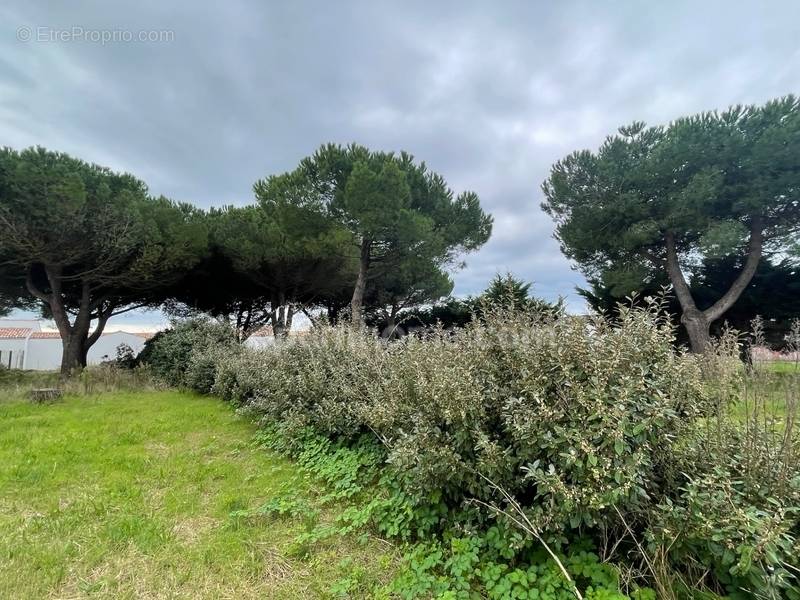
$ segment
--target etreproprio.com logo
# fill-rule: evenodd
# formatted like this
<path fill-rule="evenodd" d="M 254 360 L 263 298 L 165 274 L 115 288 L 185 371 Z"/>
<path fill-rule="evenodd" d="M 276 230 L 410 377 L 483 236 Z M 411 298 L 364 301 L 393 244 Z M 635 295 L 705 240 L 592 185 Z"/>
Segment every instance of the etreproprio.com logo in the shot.
<path fill-rule="evenodd" d="M 92 43 L 101 45 L 119 43 L 165 43 L 174 41 L 175 35 L 173 30 L 156 29 L 144 30 L 132 30 L 119 28 L 105 29 L 94 29 L 77 26 L 62 28 L 43 26 L 34 27 L 22 26 L 17 29 L 16 34 L 17 41 L 41 43 L 51 42 L 64 43 Z"/>

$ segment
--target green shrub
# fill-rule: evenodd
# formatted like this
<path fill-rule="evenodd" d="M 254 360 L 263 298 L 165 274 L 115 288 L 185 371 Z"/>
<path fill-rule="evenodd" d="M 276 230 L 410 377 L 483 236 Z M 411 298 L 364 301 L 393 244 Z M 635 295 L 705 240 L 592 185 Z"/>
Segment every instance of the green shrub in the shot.
<path fill-rule="evenodd" d="M 527 563 L 511 564 L 496 554 L 492 540 L 503 541 L 495 526 L 481 536 L 450 538 L 449 545 L 433 542 L 417 545 L 404 558 L 404 567 L 392 586 L 392 591 L 401 598 L 433 597 L 438 599 L 487 598 L 494 600 L 523 600 L 528 599 L 575 600 L 572 586 L 565 580 L 556 562 L 542 551 L 532 552 Z M 630 597 L 643 600 L 653 598 L 650 590 L 638 589 L 630 596 L 620 593 L 619 574 L 615 568 L 600 561 L 596 553 L 577 550 L 560 558 L 582 592 L 584 600 L 625 600 Z M 476 590 L 482 590 L 482 595 L 476 595 Z"/>
<path fill-rule="evenodd" d="M 244 405 L 253 400 L 260 390 L 264 390 L 273 365 L 264 353 L 270 350 L 247 350 L 242 352 L 221 356 L 216 365 L 216 374 L 212 392 L 216 395 L 237 406 Z"/>
<path fill-rule="evenodd" d="M 698 364 L 673 352 L 671 325 L 654 310 L 626 312 L 616 328 L 601 320 L 567 318 L 545 321 L 520 312 L 487 315 L 484 323 L 475 322 L 456 334 L 440 331 L 422 339 L 412 337 L 387 346 L 368 333 L 330 327 L 283 346 L 224 361 L 214 390 L 230 400 L 247 401 L 249 409 L 269 420 L 311 428 L 325 435 L 355 438 L 365 432 L 373 432 L 388 447 L 388 460 L 403 477 L 408 489 L 424 494 L 439 489 L 450 504 L 459 505 L 466 497 L 494 501 L 496 493 L 485 477 L 523 499 L 534 512 L 538 525 L 556 531 L 616 518 L 612 505 L 633 512 L 658 493 L 659 477 L 669 454 L 669 443 L 705 402 Z"/>
<path fill-rule="evenodd" d="M 343 435 L 356 438 L 362 432 L 368 430 L 362 416 L 364 405 L 373 398 L 393 351 L 386 352 L 386 345 L 372 335 L 343 328 L 323 327 L 313 334 L 297 340 L 286 340 L 280 346 L 246 352 L 243 356 L 234 356 L 220 361 L 214 392 L 223 398 L 236 404 L 246 403 L 249 410 L 267 419 L 293 425 L 299 430 L 311 425 L 319 433 L 332 436 Z"/>
<path fill-rule="evenodd" d="M 658 492 L 659 478 L 669 454 L 669 440 L 684 430 L 688 418 L 706 403 L 696 362 L 676 355 L 671 347 L 672 331 L 668 322 L 649 311 L 630 311 L 622 316 L 620 326 L 612 329 L 605 321 L 568 318 L 542 323 L 520 314 L 496 314 L 484 324 L 472 324 L 455 339 L 442 335 L 409 343 L 396 367 L 383 375 L 386 389 L 364 411 L 364 421 L 387 441 L 390 462 L 409 476 L 411 484 L 425 490 L 443 487 L 450 498 L 474 497 L 489 501 L 496 496 L 486 477 L 529 505 L 537 526 L 558 531 L 564 527 L 595 526 L 599 520 L 616 519 L 612 506 L 633 512 Z"/>
<path fill-rule="evenodd" d="M 726 406 L 717 413 L 695 423 L 695 427 L 675 444 L 674 467 L 676 474 L 674 487 L 653 513 L 648 533 L 652 550 L 667 549 L 673 562 L 682 565 L 697 582 L 710 567 L 716 578 L 708 584 L 733 597 L 749 597 L 755 589 L 764 598 L 800 598 L 798 583 L 800 555 L 800 446 L 795 425 L 793 405 L 778 409 L 764 392 L 775 392 L 775 382 L 748 376 L 739 411 Z"/>
<path fill-rule="evenodd" d="M 202 394 L 207 394 L 211 393 L 216 377 L 217 365 L 222 357 L 234 351 L 234 346 L 218 348 L 220 347 L 213 346 L 201 351 L 197 351 L 192 353 L 183 377 L 183 385 Z"/>
<path fill-rule="evenodd" d="M 450 539 L 455 528 L 482 536 L 496 520 L 484 507 L 509 508 L 503 491 L 517 499 L 532 527 L 559 552 L 571 556 L 570 542 L 584 535 L 617 550 L 615 558 L 659 585 L 659 595 L 684 576 L 722 593 L 760 586 L 776 597 L 790 597 L 796 587 L 791 564 L 797 546 L 798 437 L 788 428 L 774 427 L 771 443 L 759 446 L 766 431 L 730 417 L 742 371 L 732 358 L 737 352 L 735 337 L 725 338 L 714 355 L 701 359 L 675 350 L 673 326 L 656 301 L 639 308 L 623 308 L 616 320 L 562 316 L 554 320 L 528 313 L 492 311 L 457 332 L 440 330 L 388 344 L 366 331 L 327 327 L 269 349 L 228 355 L 217 363 L 213 391 L 279 429 L 284 450 L 299 456 L 316 435 L 311 455 L 318 458 L 330 453 L 356 460 L 348 451 L 372 437 L 385 447 L 371 459 L 387 462 L 372 475 L 380 493 L 343 518 L 354 527 L 372 525 L 382 534 L 425 543 Z M 461 593 L 451 587 L 450 547 L 431 571 L 434 584 L 442 576 L 450 583 L 428 589 L 429 594 Z M 535 564 L 524 554 L 538 543 L 530 539 L 504 559 L 511 570 Z M 664 557 L 666 573 L 656 570 L 652 556 Z M 469 585 L 489 590 L 489 581 L 479 582 L 472 573 Z M 334 480 L 348 481 L 336 468 L 327 468 Z M 494 560 L 482 553 L 481 566 Z M 786 459 L 776 461 L 778 445 Z"/>
<path fill-rule="evenodd" d="M 501 517 L 484 523 L 475 509 L 449 510 L 433 495 L 425 500 L 410 495 L 397 485 L 393 469 L 382 468 L 386 452 L 373 436 L 363 435 L 352 445 L 322 436 L 309 429 L 291 434 L 281 423 L 265 426 L 258 437 L 259 443 L 273 450 L 292 455 L 303 471 L 326 483 L 330 492 L 319 497 L 320 506 L 300 501 L 293 493 L 276 496 L 254 510 L 235 512 L 234 518 L 261 519 L 290 518 L 303 521 L 306 530 L 293 543 L 307 553 L 311 545 L 332 536 L 362 531 L 368 525 L 383 536 L 418 541 L 405 544 L 399 574 L 386 589 L 371 590 L 376 597 L 423 598 L 574 598 L 572 587 L 564 578 L 558 565 L 536 542 L 519 531 L 508 519 Z M 629 597 L 620 591 L 619 570 L 601 561 L 588 540 L 578 540 L 560 558 L 586 598 L 654 600 L 651 590 L 633 587 Z M 332 524 L 319 523 L 321 506 L 334 506 L 341 511 Z M 438 524 L 439 535 L 431 535 Z"/>
<path fill-rule="evenodd" d="M 796 568 L 800 547 L 797 542 L 798 525 L 797 480 L 794 491 L 795 501 L 787 505 L 784 498 L 777 498 L 767 493 L 760 500 L 749 499 L 738 487 L 735 475 L 724 469 L 715 469 L 713 473 L 696 477 L 687 482 L 676 499 L 666 501 L 655 515 L 658 520 L 650 530 L 651 543 L 657 546 L 669 548 L 670 558 L 689 572 L 701 577 L 709 568 L 713 571 L 719 591 L 737 598 L 751 597 L 751 593 L 756 590 L 765 598 L 781 598 L 784 593 L 791 599 L 800 598 Z"/>
<path fill-rule="evenodd" d="M 202 393 L 209 393 L 216 378 L 216 365 L 225 355 L 238 351 L 238 346 L 233 329 L 226 324 L 206 319 L 196 318 L 177 323 L 170 329 L 159 333 L 148 341 L 136 360 L 141 364 L 146 364 L 154 376 L 173 386 L 193 388 Z"/>

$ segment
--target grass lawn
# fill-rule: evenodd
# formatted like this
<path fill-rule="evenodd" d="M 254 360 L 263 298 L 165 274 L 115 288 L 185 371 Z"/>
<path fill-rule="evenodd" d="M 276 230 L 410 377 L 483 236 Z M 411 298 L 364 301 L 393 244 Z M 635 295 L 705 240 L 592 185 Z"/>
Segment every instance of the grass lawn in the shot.
<path fill-rule="evenodd" d="M 309 554 L 294 539 L 310 525 L 296 519 L 239 518 L 230 513 L 256 507 L 287 490 L 313 499 L 317 485 L 296 471 L 291 463 L 249 443 L 255 427 L 218 400 L 171 391 L 72 396 L 57 404 L 42 406 L 0 396 L 0 598 L 153 597 L 175 598 L 333 598 L 332 586 L 348 589 L 346 597 L 371 597 L 369 590 L 392 577 L 393 550 L 380 540 L 337 537 L 315 545 Z"/>
<path fill-rule="evenodd" d="M 777 373 L 781 373 L 800 374 L 800 364 L 796 363 L 792 361 L 787 361 L 784 360 L 780 361 L 773 361 L 769 363 L 767 368 L 771 371 Z"/>

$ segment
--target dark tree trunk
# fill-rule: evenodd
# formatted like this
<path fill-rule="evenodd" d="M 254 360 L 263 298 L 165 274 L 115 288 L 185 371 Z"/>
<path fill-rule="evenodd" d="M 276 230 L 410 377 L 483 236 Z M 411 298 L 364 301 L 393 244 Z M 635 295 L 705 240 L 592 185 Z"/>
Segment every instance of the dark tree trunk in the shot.
<path fill-rule="evenodd" d="M 257 321 L 254 317 L 256 310 L 255 303 L 251 301 L 246 303 L 239 303 L 236 310 L 235 325 L 237 342 L 244 343 L 250 336 L 257 325 Z"/>
<path fill-rule="evenodd" d="M 62 357 L 60 370 L 61 376 L 68 377 L 81 371 L 85 365 L 85 353 L 83 347 L 83 339 L 78 339 L 78 335 L 71 335 L 67 338 L 62 338 Z"/>
<path fill-rule="evenodd" d="M 687 331 L 690 342 L 691 351 L 694 353 L 702 353 L 706 351 L 711 343 L 710 330 L 710 323 L 701 311 L 696 310 L 692 311 L 684 310 L 681 317 L 681 321 Z"/>
<path fill-rule="evenodd" d="M 88 316 L 79 315 L 75 320 L 75 324 L 71 326 L 67 323 L 67 328 L 69 332 L 66 337 L 62 333 L 62 355 L 61 374 L 67 376 L 78 373 L 87 366 L 88 352 L 91 346 L 97 341 L 106 322 L 98 323 L 98 327 L 90 336 L 88 331 L 91 320 Z"/>
<path fill-rule="evenodd" d="M 329 324 L 334 325 L 339 322 L 339 318 L 342 308 L 338 305 L 332 303 L 326 307 L 327 315 L 328 320 Z"/>
<path fill-rule="evenodd" d="M 381 331 L 381 337 L 385 339 L 392 339 L 396 336 L 397 326 L 395 316 L 390 314 L 384 315 L 385 323 L 384 327 Z"/>
<path fill-rule="evenodd" d="M 110 306 L 106 311 L 100 312 L 97 318 L 97 322 L 95 328 L 90 335 L 88 332 L 88 324 L 83 339 L 81 359 L 81 365 L 84 369 L 87 365 L 88 353 L 91 347 L 95 344 L 102 334 L 107 323 L 112 313 L 113 310 Z"/>
<path fill-rule="evenodd" d="M 29 290 L 33 295 L 48 304 L 62 340 L 62 357 L 60 372 L 64 378 L 82 370 L 85 353 L 84 349 L 90 323 L 89 310 L 89 289 L 87 284 L 82 285 L 81 299 L 79 305 L 78 314 L 71 325 L 62 294 L 62 272 L 60 266 L 44 265 L 44 269 L 50 288 L 49 295 L 35 286 L 31 272 L 29 272 L 26 283 Z"/>
<path fill-rule="evenodd" d="M 283 292 L 273 295 L 270 316 L 270 321 L 273 331 L 274 338 L 284 338 L 288 336 L 293 321 L 294 309 L 292 305 L 286 302 L 286 296 Z"/>
<path fill-rule="evenodd" d="M 405 330 L 398 325 L 397 318 L 400 308 L 397 304 L 393 304 L 389 312 L 384 311 L 384 317 L 386 324 L 381 333 L 381 336 L 387 339 L 396 339 L 401 337 L 405 334 Z"/>
<path fill-rule="evenodd" d="M 674 234 L 670 232 L 665 233 L 666 255 L 666 268 L 682 310 L 681 321 L 689 335 L 691 350 L 695 353 L 702 353 L 708 350 L 711 342 L 709 330 L 711 324 L 724 315 L 737 300 L 753 278 L 762 254 L 763 240 L 763 221 L 755 216 L 751 222 L 747 258 L 741 271 L 727 292 L 710 307 L 702 311 L 698 309 L 681 269 L 679 262 Z"/>
<path fill-rule="evenodd" d="M 88 363 L 88 354 L 90 347 L 88 343 L 84 343 L 81 350 L 80 360 L 80 364 L 81 368 L 85 368 Z"/>
<path fill-rule="evenodd" d="M 26 285 L 31 294 L 48 305 L 58 329 L 62 342 L 62 358 L 60 370 L 62 376 L 67 377 L 81 371 L 87 364 L 88 351 L 100 336 L 108 320 L 113 313 L 113 305 L 107 306 L 104 310 L 100 310 L 101 300 L 91 303 L 89 283 L 83 281 L 77 315 L 71 324 L 62 293 L 62 272 L 59 266 L 44 265 L 44 269 L 50 288 L 50 293 L 46 293 L 36 286 L 33 279 L 33 273 L 29 271 L 26 281 Z M 97 321 L 97 326 L 90 336 L 89 332 L 94 310 Z"/>
<path fill-rule="evenodd" d="M 351 301 L 351 321 L 354 326 L 361 326 L 362 320 L 363 297 L 366 289 L 367 277 L 370 262 L 371 246 L 371 241 L 364 239 L 361 244 L 360 249 L 359 271 Z"/>

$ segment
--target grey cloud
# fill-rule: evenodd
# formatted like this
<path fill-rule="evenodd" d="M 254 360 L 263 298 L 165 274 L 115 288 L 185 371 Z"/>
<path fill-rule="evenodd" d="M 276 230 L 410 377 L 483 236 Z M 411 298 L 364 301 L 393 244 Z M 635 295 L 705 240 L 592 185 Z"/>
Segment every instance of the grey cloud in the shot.
<path fill-rule="evenodd" d="M 573 288 L 583 283 L 552 239 L 552 222 L 540 211 L 541 185 L 552 163 L 575 149 L 598 147 L 605 136 L 635 119 L 659 124 L 687 113 L 758 101 L 800 90 L 800 4 L 788 1 L 769 3 L 694 2 L 652 3 L 629 2 L 495 3 L 265 3 L 241 0 L 210 8 L 187 2 L 102 3 L 98 2 L 34 3 L 11 0 L 0 11 L 0 142 L 18 147 L 40 144 L 139 175 L 158 193 L 204 206 L 248 202 L 255 179 L 289 169 L 323 142 L 356 142 L 387 150 L 406 149 L 444 175 L 456 190 L 474 189 L 496 220 L 494 238 L 455 275 L 457 294 L 477 293 L 496 272 L 508 270 L 536 282 L 536 291 L 550 298 L 567 294 L 573 309 L 582 305 Z M 174 31 L 174 41 L 165 43 L 18 42 L 15 33 L 20 26 Z"/>

